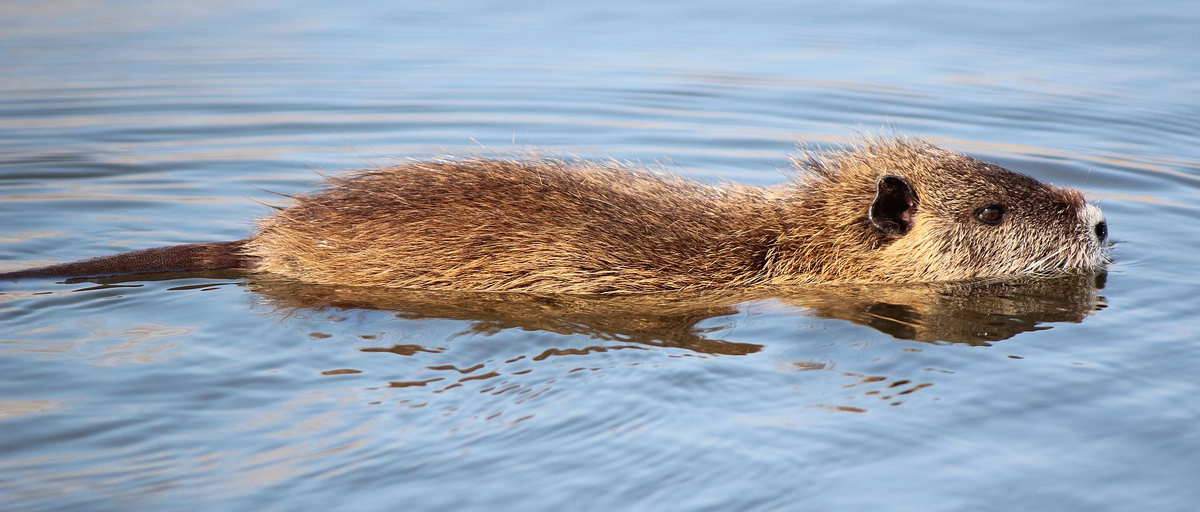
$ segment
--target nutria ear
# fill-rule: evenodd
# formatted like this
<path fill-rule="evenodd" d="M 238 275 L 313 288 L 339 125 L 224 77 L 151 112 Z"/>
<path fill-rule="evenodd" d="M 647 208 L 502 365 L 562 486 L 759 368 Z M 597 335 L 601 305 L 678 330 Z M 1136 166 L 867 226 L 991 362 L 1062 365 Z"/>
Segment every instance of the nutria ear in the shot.
<path fill-rule="evenodd" d="M 877 181 L 877 192 L 869 210 L 869 218 L 873 226 L 885 233 L 893 235 L 904 235 L 910 230 L 917 207 L 918 199 L 915 193 L 906 180 L 898 176 L 892 175 L 885 175 Z"/>

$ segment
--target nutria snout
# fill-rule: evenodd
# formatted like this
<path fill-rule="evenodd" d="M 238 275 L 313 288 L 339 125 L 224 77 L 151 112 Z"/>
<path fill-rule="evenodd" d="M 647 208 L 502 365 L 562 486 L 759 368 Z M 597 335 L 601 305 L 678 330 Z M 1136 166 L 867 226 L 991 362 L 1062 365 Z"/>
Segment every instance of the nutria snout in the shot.
<path fill-rule="evenodd" d="M 277 274 L 312 283 L 471 291 L 509 291 L 590 294 L 647 292 L 796 284 L 944 282 L 1094 271 L 1108 263 L 1107 225 L 1103 214 L 1077 191 L 1045 184 L 1026 176 L 919 140 L 866 139 L 856 147 L 824 154 L 807 153 L 794 161 L 797 177 L 778 186 L 710 185 L 672 175 L 611 164 L 565 161 L 551 158 L 438 160 L 363 171 L 330 179 L 327 189 L 296 198 L 295 204 L 260 222 L 257 233 L 242 241 L 155 249 L 6 274 L 0 277 L 87 276 L 238 267 Z"/>

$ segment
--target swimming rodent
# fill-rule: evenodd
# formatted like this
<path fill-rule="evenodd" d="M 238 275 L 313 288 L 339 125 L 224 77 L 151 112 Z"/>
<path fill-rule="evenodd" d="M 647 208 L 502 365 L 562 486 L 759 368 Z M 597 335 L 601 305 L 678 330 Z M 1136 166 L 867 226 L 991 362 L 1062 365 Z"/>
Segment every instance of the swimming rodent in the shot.
<path fill-rule="evenodd" d="M 297 203 L 261 221 L 255 234 L 245 240 L 157 248 L 2 274 L 0 278 L 101 276 L 238 268 L 271 273 L 311 283 L 439 290 L 590 294 L 613 294 L 799 284 L 944 282 L 1095 271 L 1108 263 L 1107 226 L 1102 212 L 1075 190 L 1047 185 L 1027 176 L 919 140 L 900 138 L 866 138 L 854 147 L 823 154 L 806 153 L 794 159 L 796 176 L 777 186 L 709 185 L 677 176 L 618 165 L 542 158 L 438 160 L 356 172 L 330 179 L 326 190 L 295 198 Z"/>

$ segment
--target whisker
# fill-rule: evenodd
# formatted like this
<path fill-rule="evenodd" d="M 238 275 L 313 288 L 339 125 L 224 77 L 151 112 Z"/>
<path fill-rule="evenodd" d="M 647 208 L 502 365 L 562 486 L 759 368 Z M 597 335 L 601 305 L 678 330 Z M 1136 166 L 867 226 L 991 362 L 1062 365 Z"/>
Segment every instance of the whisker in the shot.
<path fill-rule="evenodd" d="M 1066 250 L 1068 246 L 1062 246 L 1056 251 L 1047 255 L 1044 257 L 1026 266 L 1022 273 L 1031 273 L 1035 274 L 1039 271 L 1048 270 L 1053 270 L 1056 268 L 1042 268 L 1046 263 Z"/>

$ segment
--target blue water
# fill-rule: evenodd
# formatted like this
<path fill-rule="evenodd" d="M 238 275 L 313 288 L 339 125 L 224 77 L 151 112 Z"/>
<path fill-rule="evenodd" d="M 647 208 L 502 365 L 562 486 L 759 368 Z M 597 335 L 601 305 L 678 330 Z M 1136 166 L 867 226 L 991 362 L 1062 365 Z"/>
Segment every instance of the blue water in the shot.
<path fill-rule="evenodd" d="M 2 509 L 808 510 L 1194 510 L 1200 501 L 1200 376 L 1197 200 L 1200 196 L 1200 8 L 1193 2 L 795 3 L 373 2 L 6 2 L 0 13 L 0 271 L 168 244 L 242 239 L 284 194 L 310 190 L 321 174 L 449 154 L 527 151 L 644 162 L 712 182 L 779 183 L 797 140 L 825 148 L 853 141 L 859 132 L 906 133 L 1087 193 L 1107 214 L 1116 262 L 1100 282 L 1057 283 L 964 301 L 901 291 L 883 308 L 840 296 L 722 297 L 686 307 L 411 295 L 381 297 L 234 275 L 189 275 L 153 280 L 0 283 L 0 496 Z"/>

